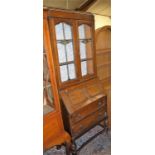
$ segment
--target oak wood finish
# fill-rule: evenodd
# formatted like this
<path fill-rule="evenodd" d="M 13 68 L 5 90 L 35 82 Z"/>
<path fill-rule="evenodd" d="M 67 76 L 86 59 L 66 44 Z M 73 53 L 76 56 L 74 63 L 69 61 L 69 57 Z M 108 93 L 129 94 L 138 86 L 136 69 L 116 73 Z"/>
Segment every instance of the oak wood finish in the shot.
<path fill-rule="evenodd" d="M 104 91 L 107 95 L 107 99 L 108 115 L 109 119 L 108 120 L 108 126 L 110 129 L 111 125 L 111 27 L 109 26 L 105 26 L 96 30 L 95 35 L 96 33 L 96 45 L 97 63 L 97 74 L 102 83 L 102 84 Z"/>
<path fill-rule="evenodd" d="M 55 77 L 55 71 L 53 63 L 53 58 L 50 40 L 48 23 L 47 22 L 47 11 L 44 10 L 43 15 L 43 31 L 44 43 L 44 47 L 46 52 L 48 64 L 50 75 L 50 79 L 52 86 L 53 90 L 54 102 L 54 111 L 51 112 L 43 116 L 43 146 L 44 150 L 46 150 L 56 145 L 66 144 L 66 151 L 68 155 L 70 154 L 70 140 L 71 140 L 69 135 L 64 129 L 62 120 L 61 116 L 60 103 L 58 93 L 57 85 Z"/>

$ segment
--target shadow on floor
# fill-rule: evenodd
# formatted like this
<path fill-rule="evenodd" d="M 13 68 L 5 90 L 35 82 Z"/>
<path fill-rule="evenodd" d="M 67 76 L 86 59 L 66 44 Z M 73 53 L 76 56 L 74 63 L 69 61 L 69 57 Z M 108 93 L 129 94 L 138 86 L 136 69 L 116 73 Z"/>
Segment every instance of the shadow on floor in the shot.
<path fill-rule="evenodd" d="M 111 133 L 109 130 L 108 134 L 104 133 L 101 134 L 94 139 L 85 146 L 79 151 L 78 155 L 111 155 Z M 96 127 L 92 129 L 88 132 L 78 139 L 76 141 L 77 147 L 80 147 L 82 144 L 84 142 L 96 133 L 100 131 L 102 128 L 100 126 L 96 126 Z M 63 145 L 60 150 L 57 150 L 56 147 L 54 147 L 50 149 L 43 153 L 45 154 L 42 155 L 66 155 L 65 151 L 65 147 Z"/>

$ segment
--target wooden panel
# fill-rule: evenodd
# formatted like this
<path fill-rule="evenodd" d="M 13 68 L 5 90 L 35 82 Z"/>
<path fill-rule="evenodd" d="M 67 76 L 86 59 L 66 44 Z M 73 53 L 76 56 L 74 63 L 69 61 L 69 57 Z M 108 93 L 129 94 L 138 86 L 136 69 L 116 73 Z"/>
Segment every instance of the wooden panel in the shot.
<path fill-rule="evenodd" d="M 103 87 L 104 85 L 104 89 L 111 89 L 111 77 L 108 77 L 106 78 L 102 80 L 101 81 Z"/>
<path fill-rule="evenodd" d="M 51 115 L 54 113 L 50 113 L 48 116 L 44 117 L 44 121 L 43 124 L 44 122 L 43 131 L 43 135 L 44 143 L 46 143 L 46 141 L 50 138 L 55 136 L 55 134 L 59 134 L 60 133 L 62 129 L 60 127 L 58 121 L 59 123 L 59 119 L 57 115 Z"/>
<path fill-rule="evenodd" d="M 103 82 L 108 80 L 107 79 L 111 77 L 111 28 L 110 26 L 106 26 L 101 28 L 100 28 L 96 30 L 95 35 L 96 33 L 96 47 L 97 59 L 96 57 L 97 63 L 97 74 L 100 80 L 102 80 L 103 84 L 103 88 L 105 83 L 106 86 L 108 84 Z M 108 81 L 110 81 L 109 79 Z M 110 86 L 110 83 L 109 84 Z"/>
<path fill-rule="evenodd" d="M 98 67 L 98 76 L 100 80 L 102 80 L 110 77 L 111 75 L 110 68 L 112 68 L 108 65 L 104 65 L 106 66 Z"/>
<path fill-rule="evenodd" d="M 96 47 L 97 51 L 99 49 L 111 49 L 111 27 L 110 26 L 106 26 L 101 28 L 100 28 L 96 30 Z"/>
<path fill-rule="evenodd" d="M 51 8 L 48 12 L 48 16 L 51 17 L 67 18 L 70 19 L 85 20 L 94 20 L 93 16 L 91 13 L 81 12 L 77 12 L 76 10 L 76 12 L 71 10 L 67 10 L 63 9 L 64 10 L 60 9 L 53 9 Z"/>
<path fill-rule="evenodd" d="M 78 88 L 80 89 L 75 89 L 74 91 L 70 91 L 70 93 L 68 93 L 69 98 L 74 105 L 81 103 L 87 100 L 87 97 L 84 92 L 85 90 L 82 88 Z"/>
<path fill-rule="evenodd" d="M 61 114 L 58 112 L 52 112 L 45 115 L 44 114 L 43 125 L 43 149 L 46 150 L 56 145 L 60 145 L 64 143 L 66 143 L 70 144 L 71 139 L 70 138 L 69 134 L 65 131 L 64 132 L 63 126 L 61 122 Z"/>
<path fill-rule="evenodd" d="M 97 55 L 97 67 L 99 67 L 103 65 L 109 64 L 110 66 L 111 60 L 111 53 L 107 52 L 108 53 L 98 54 Z"/>
<path fill-rule="evenodd" d="M 102 86 L 104 89 L 105 94 L 106 92 L 107 98 L 107 102 L 108 114 L 109 120 L 108 118 L 108 123 L 109 129 L 111 126 L 111 28 L 110 26 L 107 26 L 100 28 L 96 30 L 95 35 L 96 33 L 96 52 L 97 56 L 96 60 L 97 64 L 97 74 L 99 78 L 102 82 Z"/>
<path fill-rule="evenodd" d="M 100 87 L 97 87 L 99 86 L 95 83 L 96 84 L 88 85 L 86 86 L 88 94 L 91 96 L 89 97 L 93 97 L 101 93 L 101 91 Z"/>

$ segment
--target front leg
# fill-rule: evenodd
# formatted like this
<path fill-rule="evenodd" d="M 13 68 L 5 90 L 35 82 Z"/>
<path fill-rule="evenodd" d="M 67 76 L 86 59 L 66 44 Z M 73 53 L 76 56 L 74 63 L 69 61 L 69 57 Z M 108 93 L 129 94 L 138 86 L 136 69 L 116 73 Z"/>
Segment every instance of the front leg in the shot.
<path fill-rule="evenodd" d="M 108 116 L 106 114 L 104 121 L 104 126 L 106 134 L 108 134 Z"/>
<path fill-rule="evenodd" d="M 58 150 L 62 149 L 61 148 L 61 145 L 57 145 L 56 148 Z"/>
<path fill-rule="evenodd" d="M 76 148 L 76 144 L 73 140 L 71 147 L 72 153 L 72 155 L 77 155 L 77 149 L 76 151 L 77 146 Z"/>
<path fill-rule="evenodd" d="M 70 155 L 71 149 L 71 143 L 69 142 L 65 142 L 66 150 L 66 155 Z"/>

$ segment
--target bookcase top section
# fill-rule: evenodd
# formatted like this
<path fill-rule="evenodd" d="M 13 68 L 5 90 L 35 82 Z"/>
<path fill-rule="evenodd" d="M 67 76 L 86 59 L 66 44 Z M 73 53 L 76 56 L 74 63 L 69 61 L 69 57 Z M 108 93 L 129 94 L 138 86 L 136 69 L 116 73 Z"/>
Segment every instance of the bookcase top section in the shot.
<path fill-rule="evenodd" d="M 71 19 L 75 18 L 73 19 L 84 20 L 94 20 L 94 15 L 92 13 L 86 12 L 76 11 L 72 10 L 62 9 L 52 8 L 44 7 L 43 9 L 44 13 L 44 17 L 47 16 L 45 17 L 50 17 L 65 18 Z"/>

